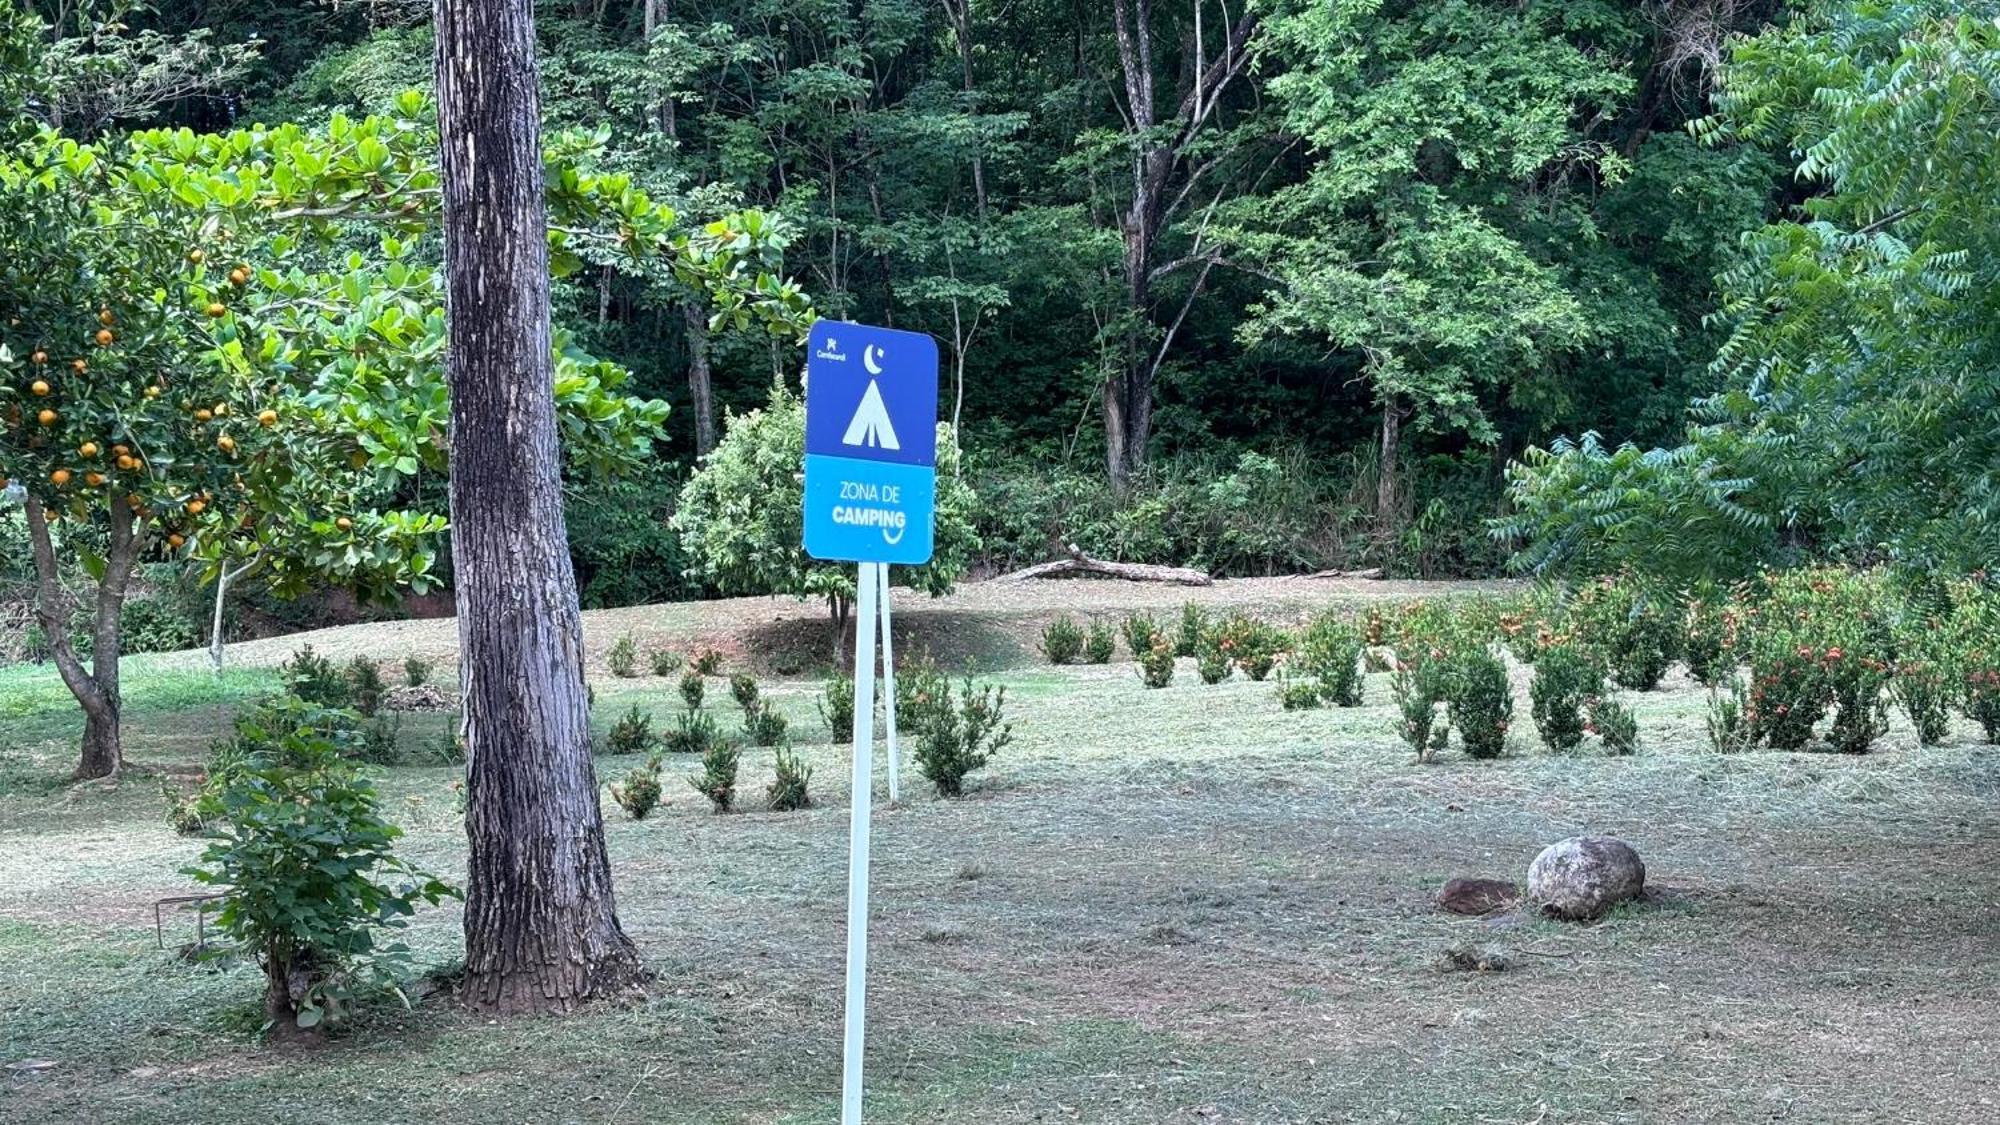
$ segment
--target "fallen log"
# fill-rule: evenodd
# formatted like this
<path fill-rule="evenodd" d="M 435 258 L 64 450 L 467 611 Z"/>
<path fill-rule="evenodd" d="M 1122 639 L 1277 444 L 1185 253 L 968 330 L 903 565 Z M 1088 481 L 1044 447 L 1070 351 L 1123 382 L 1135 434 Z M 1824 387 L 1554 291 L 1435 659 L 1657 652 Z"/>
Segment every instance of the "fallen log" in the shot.
<path fill-rule="evenodd" d="M 1332 569 L 1309 573 L 1302 577 L 1309 579 L 1337 579 L 1378 580 L 1385 577 L 1382 567 L 1372 567 L 1361 569 Z"/>
<path fill-rule="evenodd" d="M 1082 577 L 1110 578 L 1138 582 L 1150 582 L 1189 586 L 1211 586 L 1214 580 L 1204 572 L 1186 567 L 1113 562 L 1076 555 L 1071 557 L 1033 565 L 999 577 L 998 581 L 1022 581 L 1040 579 L 1060 579 Z"/>

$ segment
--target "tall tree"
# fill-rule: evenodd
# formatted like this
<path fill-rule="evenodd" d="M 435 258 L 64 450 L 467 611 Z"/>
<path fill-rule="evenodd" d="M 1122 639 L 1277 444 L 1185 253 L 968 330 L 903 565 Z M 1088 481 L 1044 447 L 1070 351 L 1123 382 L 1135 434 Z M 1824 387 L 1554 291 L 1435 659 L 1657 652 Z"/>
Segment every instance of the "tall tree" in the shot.
<path fill-rule="evenodd" d="M 465 915 L 467 1004 L 501 1012 L 562 1010 L 621 990 L 645 974 L 636 949 L 619 926 L 590 749 L 581 620 L 562 507 L 561 466 L 552 383 L 549 270 L 532 0 L 437 0 L 436 66 L 442 158 L 452 440 L 455 452 L 450 497 L 467 748 L 469 864 Z"/>
<path fill-rule="evenodd" d="M 1249 11 L 1205 30 L 1203 0 L 1194 0 L 1178 82 L 1168 91 L 1172 104 L 1161 107 L 1160 59 L 1152 0 L 1113 0 L 1113 20 L 1123 91 L 1130 183 L 1120 225 L 1124 246 L 1123 277 L 1128 305 L 1121 361 L 1108 373 L 1101 390 L 1110 479 L 1122 487 L 1145 462 L 1152 429 L 1155 385 L 1177 334 L 1216 261 L 1212 246 L 1204 253 L 1201 229 L 1194 232 L 1192 252 L 1175 261 L 1161 261 L 1165 236 L 1190 203 L 1208 190 L 1208 177 L 1224 162 L 1227 146 L 1218 151 L 1212 137 L 1220 130 L 1223 95 L 1248 64 L 1259 15 Z M 1171 313 L 1158 308 L 1158 285 L 1165 275 L 1185 267 L 1197 270 L 1184 295 Z M 1212 58 L 1206 53 L 1210 40 L 1217 41 Z"/>

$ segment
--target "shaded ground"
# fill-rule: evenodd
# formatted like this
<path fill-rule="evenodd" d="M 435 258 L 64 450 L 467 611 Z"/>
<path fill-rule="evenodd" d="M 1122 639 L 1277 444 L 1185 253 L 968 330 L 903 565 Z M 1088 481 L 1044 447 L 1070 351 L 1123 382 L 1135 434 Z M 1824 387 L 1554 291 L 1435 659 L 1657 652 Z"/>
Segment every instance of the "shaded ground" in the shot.
<path fill-rule="evenodd" d="M 1513 758 L 1417 767 L 1391 735 L 1387 680 L 1371 675 L 1363 709 L 1287 714 L 1270 684 L 1200 685 L 1185 662 L 1168 690 L 1144 690 L 1129 664 L 1059 670 L 1025 665 L 1003 640 L 1052 607 L 1043 595 L 1007 609 L 941 604 L 990 628 L 1018 739 L 962 801 L 940 802 L 913 783 L 902 807 L 877 811 L 869 1120 L 887 1122 L 1982 1122 L 2000 1117 L 2000 754 L 1962 724 L 1950 746 L 1919 751 L 1901 726 L 1873 756 L 1715 755 L 1701 747 L 1702 693 L 1681 681 L 1635 699 L 1646 749 L 1634 759 L 1542 754 L 1520 699 Z M 297 1058 L 256 1044 L 256 971 L 194 969 L 153 948 L 151 899 L 180 889 L 198 845 L 166 830 L 152 781 L 73 789 L 59 784 L 75 725 L 59 710 L 0 723 L 0 1068 L 0 1121 L 251 1123 L 297 1113 L 337 1122 L 829 1122 L 836 1118 L 846 817 L 844 753 L 826 743 L 809 683 L 772 688 L 817 767 L 812 811 L 717 816 L 671 775 L 666 806 L 647 821 L 609 824 L 623 921 L 662 977 L 650 1002 L 569 1019 L 485 1023 L 435 1001 L 408 1013 L 381 1003 L 331 1047 Z M 1451 874 L 1519 876 L 1541 844 L 1582 830 L 1621 834 L 1647 857 L 1656 899 L 1595 926 L 1453 918 L 1431 910 L 1429 896 Z M 448 791 L 454 770 L 402 768 L 383 779 L 414 859 L 461 872 L 464 837 Z M 228 712 L 177 690 L 133 721 L 139 758 L 191 762 Z M 684 644 L 686 628 L 715 630 L 716 606 L 598 616 Z M 635 702 L 671 709 L 670 682 L 598 680 L 600 722 Z M 1487 975 L 1440 970 L 1440 953 L 1468 943 L 1505 949 L 1517 968 Z M 411 934 L 427 963 L 448 963 L 458 942 L 454 912 L 434 911 Z M 769 777 L 769 751 L 750 752 L 742 792 L 760 792 Z M 400 656 L 401 636 L 327 638 Z M 442 715 L 408 719 L 405 741 L 429 737 Z M 634 762 L 600 760 L 607 781 Z"/>

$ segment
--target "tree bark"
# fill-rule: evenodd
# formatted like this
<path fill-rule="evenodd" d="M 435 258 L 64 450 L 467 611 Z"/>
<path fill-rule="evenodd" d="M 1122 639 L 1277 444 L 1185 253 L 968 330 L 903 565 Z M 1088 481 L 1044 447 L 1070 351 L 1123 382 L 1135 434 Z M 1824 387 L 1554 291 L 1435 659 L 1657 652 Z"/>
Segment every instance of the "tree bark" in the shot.
<path fill-rule="evenodd" d="M 563 1011 L 622 990 L 645 975 L 636 950 L 618 923 L 589 738 L 581 621 L 562 508 L 560 462 L 553 397 L 549 289 L 532 0 L 437 0 L 436 63 L 442 159 L 452 433 L 450 504 L 468 763 L 465 1003 L 496 1012 Z"/>
<path fill-rule="evenodd" d="M 261 561 L 260 555 L 232 570 L 226 568 L 219 571 L 214 599 L 209 654 L 212 671 L 218 675 L 223 671 L 225 655 L 224 620 L 227 593 L 234 582 L 250 573 Z"/>
<path fill-rule="evenodd" d="M 694 418 L 696 454 L 705 455 L 713 450 L 717 441 L 717 428 L 713 402 L 712 381 L 707 311 L 700 297 L 691 296 L 682 304 L 688 351 L 688 382 L 690 394 L 690 405 Z"/>
<path fill-rule="evenodd" d="M 973 67 L 973 55 L 970 8 L 972 0 L 943 0 L 946 12 L 952 23 L 960 66 L 962 89 L 967 96 L 967 109 L 972 108 L 973 97 L 976 92 Z M 987 195 L 982 156 L 976 151 L 971 161 L 977 215 L 983 226 L 987 216 Z"/>
<path fill-rule="evenodd" d="M 1381 420 L 1376 504 L 1377 504 L 1378 530 L 1386 534 L 1394 526 L 1399 510 L 1399 475 L 1398 458 L 1400 442 L 1400 425 L 1403 413 L 1400 404 L 1393 400 L 1384 403 Z"/>
<path fill-rule="evenodd" d="M 109 506 L 109 548 L 93 614 L 91 667 L 86 671 L 68 639 L 74 612 L 63 590 L 45 510 L 35 498 L 27 499 L 25 513 L 37 575 L 34 615 L 48 643 L 60 677 L 86 715 L 76 780 L 116 777 L 123 768 L 119 668 L 122 606 L 136 562 L 138 547 L 137 518 L 122 495 L 114 495 Z"/>

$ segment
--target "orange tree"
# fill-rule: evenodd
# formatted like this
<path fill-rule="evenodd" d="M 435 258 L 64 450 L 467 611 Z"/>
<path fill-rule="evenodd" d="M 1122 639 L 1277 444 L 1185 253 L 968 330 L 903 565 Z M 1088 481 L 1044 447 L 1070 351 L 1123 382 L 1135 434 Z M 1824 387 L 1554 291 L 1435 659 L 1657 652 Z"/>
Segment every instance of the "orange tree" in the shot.
<path fill-rule="evenodd" d="M 395 118 L 335 119 L 324 129 L 258 128 L 211 136 L 165 130 L 89 147 L 44 131 L 0 156 L 0 337 L 0 473 L 21 485 L 37 579 L 35 613 L 62 678 L 86 713 L 79 778 L 114 775 L 123 764 L 119 732 L 119 611 L 137 563 L 145 559 L 191 559 L 219 579 L 256 565 L 280 592 L 336 582 L 372 595 L 427 583 L 441 516 L 381 507 L 410 476 L 446 468 L 443 295 L 433 263 L 438 202 L 435 137 L 423 99 L 410 95 Z M 612 260 L 636 272 L 664 270 L 710 294 L 718 326 L 757 327 L 794 338 L 811 317 L 803 296 L 775 273 L 789 231 L 780 220 L 749 212 L 691 231 L 621 177 L 587 174 L 588 141 L 552 145 L 548 169 L 551 258 L 558 270 Z M 613 471 L 651 453 L 667 407 L 623 394 L 626 372 L 558 340 L 555 391 L 570 462 Z M 81 613 L 88 612 L 88 658 L 70 640 Z M 72 598 L 67 581 L 80 569 L 95 596 Z"/>

